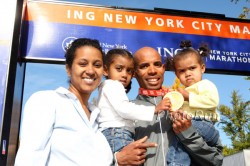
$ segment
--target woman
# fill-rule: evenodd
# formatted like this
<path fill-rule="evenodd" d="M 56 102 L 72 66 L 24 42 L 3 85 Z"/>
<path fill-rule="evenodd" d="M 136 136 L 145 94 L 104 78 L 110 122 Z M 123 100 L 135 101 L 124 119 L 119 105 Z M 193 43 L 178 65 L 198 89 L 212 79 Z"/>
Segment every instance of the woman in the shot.
<path fill-rule="evenodd" d="M 99 109 L 87 102 L 90 96 L 100 83 L 103 75 L 103 54 L 99 42 L 96 40 L 82 38 L 74 41 L 67 50 L 65 55 L 66 59 L 66 68 L 70 81 L 70 87 L 67 89 L 61 87 L 55 90 L 37 92 L 30 97 L 25 106 L 25 116 L 22 123 L 22 136 L 15 163 L 16 166 L 21 165 L 29 166 L 30 165 L 82 165 L 109 165 L 113 164 L 113 155 L 109 146 L 105 138 L 98 130 L 98 125 L 96 119 L 99 113 Z M 148 147 L 156 146 L 152 143 L 143 143 L 147 140 L 145 138 L 127 146 L 120 152 L 116 154 L 116 158 L 119 164 L 140 164 L 144 162 L 146 149 Z"/>

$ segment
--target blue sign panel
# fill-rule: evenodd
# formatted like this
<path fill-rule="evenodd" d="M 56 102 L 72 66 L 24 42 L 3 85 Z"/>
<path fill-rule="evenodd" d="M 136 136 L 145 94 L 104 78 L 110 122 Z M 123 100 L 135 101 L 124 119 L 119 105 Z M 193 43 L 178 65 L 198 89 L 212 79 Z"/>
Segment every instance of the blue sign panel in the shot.
<path fill-rule="evenodd" d="M 250 73 L 250 23 L 246 23 L 216 20 L 201 18 L 175 16 L 152 13 L 146 13 L 124 10 L 117 10 L 110 8 L 97 8 L 85 6 L 79 6 L 48 3 L 33 3 L 28 4 L 28 14 L 26 18 L 26 37 L 23 42 L 25 48 L 21 54 L 27 58 L 42 59 L 51 59 L 64 60 L 65 47 L 76 38 L 93 38 L 99 40 L 105 52 L 113 48 L 122 48 L 127 49 L 133 53 L 141 47 L 147 46 L 154 47 L 161 55 L 163 59 L 174 56 L 179 47 L 179 43 L 183 40 L 191 40 L 195 49 L 202 42 L 207 42 L 211 49 L 211 53 L 206 59 L 206 66 L 208 70 L 210 69 L 215 72 L 242 72 Z"/>

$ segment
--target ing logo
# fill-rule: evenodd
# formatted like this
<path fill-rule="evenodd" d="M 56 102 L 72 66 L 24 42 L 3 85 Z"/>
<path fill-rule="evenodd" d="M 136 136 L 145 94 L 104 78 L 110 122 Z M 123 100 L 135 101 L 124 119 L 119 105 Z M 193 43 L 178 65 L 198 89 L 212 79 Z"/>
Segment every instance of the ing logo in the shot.
<path fill-rule="evenodd" d="M 64 39 L 62 43 L 62 48 L 65 52 L 66 50 L 69 46 L 70 46 L 73 41 L 77 39 L 76 37 L 68 37 Z"/>

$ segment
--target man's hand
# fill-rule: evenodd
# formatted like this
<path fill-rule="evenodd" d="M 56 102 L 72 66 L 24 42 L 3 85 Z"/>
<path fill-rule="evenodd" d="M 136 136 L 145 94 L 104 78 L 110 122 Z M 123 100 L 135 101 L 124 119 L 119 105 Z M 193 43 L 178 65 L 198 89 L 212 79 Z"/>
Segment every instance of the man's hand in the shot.
<path fill-rule="evenodd" d="M 171 116 L 173 123 L 172 128 L 173 126 L 173 131 L 177 134 L 181 133 L 181 132 L 186 130 L 192 125 L 191 118 L 191 117 L 181 110 L 177 110 L 179 111 L 171 112 Z"/>
<path fill-rule="evenodd" d="M 119 166 L 126 165 L 140 165 L 144 163 L 145 161 L 147 148 L 154 147 L 158 146 L 157 145 L 156 143 L 148 143 L 146 142 L 148 138 L 145 135 L 145 137 L 141 139 L 131 143 L 122 149 L 120 152 L 116 153 L 116 158 L 119 165 Z"/>

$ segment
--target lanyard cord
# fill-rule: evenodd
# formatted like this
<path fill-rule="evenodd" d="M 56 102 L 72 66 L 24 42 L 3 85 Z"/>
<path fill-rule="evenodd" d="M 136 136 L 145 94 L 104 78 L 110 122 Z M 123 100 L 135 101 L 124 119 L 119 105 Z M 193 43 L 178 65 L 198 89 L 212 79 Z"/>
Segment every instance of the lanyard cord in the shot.
<path fill-rule="evenodd" d="M 166 158 L 165 154 L 164 145 L 164 139 L 162 129 L 161 118 L 160 120 L 159 112 L 157 115 L 157 119 L 159 122 L 161 134 L 161 138 L 162 146 L 161 145 L 163 158 L 164 166 L 166 165 L 165 157 Z M 154 98 L 155 107 L 157 105 L 155 97 Z"/>

